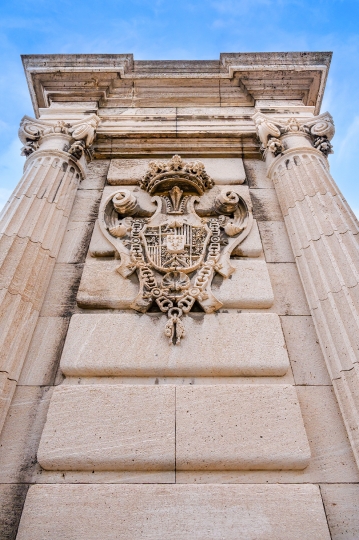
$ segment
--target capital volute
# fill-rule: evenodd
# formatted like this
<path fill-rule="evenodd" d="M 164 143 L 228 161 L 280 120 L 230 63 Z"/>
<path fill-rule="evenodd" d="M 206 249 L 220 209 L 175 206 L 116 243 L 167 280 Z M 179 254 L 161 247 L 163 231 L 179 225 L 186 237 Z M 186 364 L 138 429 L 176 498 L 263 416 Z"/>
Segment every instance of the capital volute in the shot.
<path fill-rule="evenodd" d="M 67 152 L 75 159 L 78 160 L 85 154 L 90 158 L 91 146 L 95 138 L 96 132 L 100 119 L 95 113 L 81 120 L 71 124 L 64 121 L 60 120 L 55 123 L 41 120 L 37 120 L 27 116 L 22 119 L 19 130 L 19 137 L 24 146 L 21 148 L 21 155 L 28 157 L 38 150 L 57 150 Z"/>
<path fill-rule="evenodd" d="M 327 157 L 333 151 L 330 141 L 334 135 L 335 130 L 333 119 L 329 113 L 325 113 L 310 120 L 303 120 L 293 117 L 283 122 L 258 112 L 252 117 L 255 123 L 258 136 L 261 142 L 261 149 L 265 156 L 269 156 L 276 157 L 282 154 L 287 149 L 299 146 L 311 146 L 318 150 Z"/>

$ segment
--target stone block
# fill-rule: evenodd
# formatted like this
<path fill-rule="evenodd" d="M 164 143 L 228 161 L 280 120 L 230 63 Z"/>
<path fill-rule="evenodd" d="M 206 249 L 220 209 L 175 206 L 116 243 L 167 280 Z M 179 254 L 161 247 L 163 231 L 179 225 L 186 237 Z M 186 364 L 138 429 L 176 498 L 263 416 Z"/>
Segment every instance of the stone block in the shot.
<path fill-rule="evenodd" d="M 205 169 L 208 175 L 213 179 L 216 184 L 242 184 L 246 179 L 242 158 L 200 158 L 199 160 L 205 165 Z M 108 175 L 108 182 L 110 185 L 133 184 L 137 184 L 141 178 L 145 175 L 148 169 L 148 165 L 151 159 L 112 159 Z M 190 158 L 185 158 L 185 161 L 194 161 Z"/>
<path fill-rule="evenodd" d="M 263 189 L 274 188 L 274 185 L 272 181 L 267 175 L 267 168 L 265 162 L 260 160 L 250 160 L 246 159 L 243 161 L 246 174 L 247 181 L 250 188 L 257 189 Z"/>
<path fill-rule="evenodd" d="M 274 292 L 274 303 L 271 310 L 281 315 L 310 315 L 310 311 L 308 305 L 296 265 L 295 263 L 269 263 L 267 266 L 271 282 Z"/>
<path fill-rule="evenodd" d="M 257 540 L 301 540 L 305 538 L 319 540 L 331 540 L 318 487 L 309 485 L 101 485 L 84 485 L 39 485 L 30 487 L 16 540 L 53 540 L 57 539 L 66 540 L 114 540 L 145 539 L 192 540 Z"/>
<path fill-rule="evenodd" d="M 29 486 L 26 484 L 2 484 L 0 487 L 0 538 L 3 540 L 15 540 L 20 520 L 21 514 Z"/>
<path fill-rule="evenodd" d="M 253 215 L 255 219 L 259 222 L 264 221 L 283 221 L 283 217 L 281 209 L 277 197 L 275 189 L 250 189 L 251 196 L 253 208 Z"/>
<path fill-rule="evenodd" d="M 175 387 L 167 385 L 162 387 L 134 385 L 86 385 L 84 386 L 58 386 L 54 391 L 37 455 L 40 465 L 47 470 L 160 470 L 169 471 L 175 469 Z"/>
<path fill-rule="evenodd" d="M 68 263 L 72 264 L 77 263 L 83 263 L 86 257 L 90 240 L 94 225 L 94 222 L 82 222 L 76 221 L 67 223 L 66 230 L 57 259 L 57 263 Z"/>
<path fill-rule="evenodd" d="M 307 316 L 283 316 L 281 319 L 284 335 L 295 382 L 298 385 L 331 385 L 331 381 L 319 343 L 315 328 L 311 317 Z"/>
<path fill-rule="evenodd" d="M 9 410 L 0 438 L 0 483 L 31 483 L 36 466 L 36 455 L 39 442 L 45 421 L 52 390 L 47 387 L 21 386 L 17 386 Z"/>
<path fill-rule="evenodd" d="M 329 483 L 342 482 L 359 482 L 359 473 L 348 438 L 347 434 L 334 392 L 333 387 L 325 386 L 296 386 L 297 392 L 312 455 L 309 465 L 304 472 L 302 481 Z"/>
<path fill-rule="evenodd" d="M 270 263 L 278 263 L 295 262 L 294 257 L 284 222 L 280 221 L 260 221 L 259 226 L 260 235 L 262 242 L 266 261 Z"/>
<path fill-rule="evenodd" d="M 35 385 L 44 386 L 54 384 L 56 374 L 69 322 L 69 318 L 57 317 L 39 317 L 22 370 L 19 380 L 19 385 Z"/>
<path fill-rule="evenodd" d="M 93 221 L 97 218 L 99 206 L 102 194 L 102 190 L 96 190 L 92 189 L 88 190 L 82 189 L 84 190 L 78 190 L 76 195 L 72 209 L 70 214 L 69 221 L 78 222 L 78 221 L 87 222 Z"/>
<path fill-rule="evenodd" d="M 150 377 L 179 376 L 282 376 L 287 372 L 289 365 L 279 319 L 276 314 L 244 313 L 240 314 L 234 313 L 211 315 L 196 313 L 183 319 L 186 335 L 178 346 L 169 345 L 164 329 L 167 320 L 166 316 L 128 314 L 77 314 L 72 317 L 61 361 L 61 370 L 67 376 L 146 376 Z"/>
<path fill-rule="evenodd" d="M 87 167 L 87 173 L 85 179 L 80 182 L 79 186 L 79 190 L 84 190 L 88 189 L 95 190 L 101 190 L 105 186 L 107 174 L 110 166 L 110 160 L 100 159 L 102 160 L 94 160 L 89 163 Z"/>
<path fill-rule="evenodd" d="M 229 278 L 225 279 L 217 274 L 212 283 L 212 291 L 223 304 L 223 308 L 230 308 L 234 309 L 243 308 L 251 309 L 258 308 L 269 308 L 273 305 L 274 297 L 266 262 L 260 259 L 251 259 L 232 260 L 231 262 L 236 269 L 234 273 Z"/>
<path fill-rule="evenodd" d="M 210 386 L 182 386 L 176 388 L 176 470 L 250 470 L 303 469 L 309 464 L 310 452 L 295 388 L 289 385 L 214 385 Z"/>
<path fill-rule="evenodd" d="M 263 251 L 261 238 L 259 233 L 257 221 L 254 219 L 252 228 L 249 234 L 242 243 L 237 246 L 232 253 L 232 256 L 247 257 L 258 257 L 262 255 Z"/>
<path fill-rule="evenodd" d="M 325 485 L 320 485 L 320 489 L 331 534 L 332 540 L 357 540 L 359 531 L 359 485 L 355 484 L 341 484 Z"/>
<path fill-rule="evenodd" d="M 60 263 L 55 265 L 54 271 L 45 297 L 41 312 L 41 316 L 46 317 L 65 317 L 71 315 L 76 305 L 76 295 L 83 268 L 83 264 L 66 264 Z"/>
<path fill-rule="evenodd" d="M 85 264 L 77 297 L 78 306 L 88 308 L 104 308 L 129 309 L 139 290 L 137 275 L 134 274 L 128 278 L 123 278 L 116 270 L 119 264 L 116 259 L 99 259 L 88 257 Z M 223 308 L 269 308 L 273 303 L 273 292 L 265 261 L 260 259 L 242 259 L 238 260 L 232 259 L 231 263 L 237 269 L 227 280 L 217 274 L 212 283 L 212 290 L 215 295 L 223 304 Z"/>

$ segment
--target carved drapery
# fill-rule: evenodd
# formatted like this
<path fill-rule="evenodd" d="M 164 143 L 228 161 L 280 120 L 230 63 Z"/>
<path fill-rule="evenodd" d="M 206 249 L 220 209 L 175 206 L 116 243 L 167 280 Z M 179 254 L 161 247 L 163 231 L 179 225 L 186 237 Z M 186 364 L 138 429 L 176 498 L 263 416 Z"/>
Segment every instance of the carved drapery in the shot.
<path fill-rule="evenodd" d="M 332 151 L 330 140 L 334 134 L 334 126 L 331 116 L 327 113 L 314 118 L 309 122 L 301 122 L 295 119 L 282 123 L 257 112 L 254 118 L 268 168 L 268 175 L 274 182 L 301 278 L 316 328 L 319 340 L 334 387 L 356 460 L 359 465 L 359 372 L 358 368 L 359 354 L 359 224 L 339 190 L 330 174 L 327 157 Z"/>
<path fill-rule="evenodd" d="M 0 249 L 1 253 L 0 274 L 1 287 L 0 306 L 0 367 L 2 392 L 0 404 L 0 430 L 1 430 L 32 336 L 47 289 L 65 230 L 78 185 L 86 170 L 86 159 L 90 159 L 90 146 L 93 141 L 99 120 L 95 114 L 71 126 L 67 123 L 60 121 L 55 124 L 24 117 L 20 125 L 19 136 L 23 144 L 22 154 L 27 156 L 23 176 L 0 216 Z M 74 147 L 77 143 L 81 143 L 81 152 L 74 151 Z"/>

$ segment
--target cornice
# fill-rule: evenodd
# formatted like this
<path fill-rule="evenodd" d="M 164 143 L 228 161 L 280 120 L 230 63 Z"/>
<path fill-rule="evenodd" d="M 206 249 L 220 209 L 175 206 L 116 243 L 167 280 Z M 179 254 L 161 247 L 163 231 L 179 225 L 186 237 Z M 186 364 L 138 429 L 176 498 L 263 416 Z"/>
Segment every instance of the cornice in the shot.
<path fill-rule="evenodd" d="M 47 108 L 54 102 L 74 103 L 79 102 L 96 102 L 102 107 L 145 107 L 172 106 L 176 107 L 201 106 L 253 106 L 257 100 L 297 100 L 307 107 L 314 107 L 316 115 L 319 111 L 332 53 L 222 53 L 219 61 L 134 61 L 132 54 L 112 55 L 28 55 L 22 57 L 24 67 L 35 112 L 39 117 L 39 109 Z"/>

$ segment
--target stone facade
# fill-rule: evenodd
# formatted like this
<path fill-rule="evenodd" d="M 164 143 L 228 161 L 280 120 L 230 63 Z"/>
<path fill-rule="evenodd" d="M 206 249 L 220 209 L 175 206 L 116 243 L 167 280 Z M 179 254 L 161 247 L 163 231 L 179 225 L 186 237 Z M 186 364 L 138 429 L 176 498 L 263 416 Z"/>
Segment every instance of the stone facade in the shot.
<path fill-rule="evenodd" d="M 1 216 L 0 415 L 0 537 L 9 540 L 146 539 L 358 539 L 359 425 L 358 337 L 359 313 L 359 225 L 328 171 L 335 125 L 329 113 L 319 114 L 331 57 L 329 53 L 262 53 L 258 54 L 222 54 L 219 61 L 134 61 L 132 55 L 42 55 L 22 57 L 36 116 L 22 119 L 19 134 L 26 159 L 24 175 Z"/>

